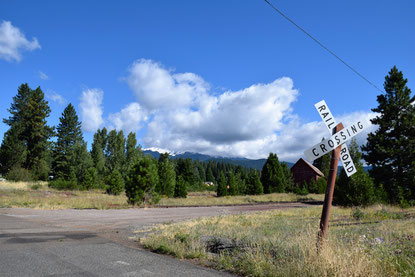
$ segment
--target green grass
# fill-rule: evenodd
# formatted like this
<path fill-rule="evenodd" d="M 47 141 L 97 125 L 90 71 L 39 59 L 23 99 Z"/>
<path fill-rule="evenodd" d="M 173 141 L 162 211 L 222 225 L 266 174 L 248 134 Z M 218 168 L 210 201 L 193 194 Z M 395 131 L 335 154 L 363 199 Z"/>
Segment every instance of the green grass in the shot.
<path fill-rule="evenodd" d="M 316 250 L 316 241 L 321 207 L 263 212 L 259 213 L 203 218 L 182 223 L 161 225 L 154 228 L 150 234 L 139 239 L 144 246 L 158 253 L 169 254 L 181 259 L 196 259 L 199 263 L 245 276 L 415 276 L 415 270 L 415 208 L 404 210 L 394 207 L 376 206 L 360 210 L 364 217 L 358 220 L 354 218 L 352 209 L 333 208 L 327 240 L 319 255 Z M 206 246 L 214 238 L 231 240 L 236 247 L 231 251 L 224 251 L 214 254 L 209 251 Z"/>
<path fill-rule="evenodd" d="M 78 209 L 116 209 L 134 207 L 128 205 L 125 194 L 115 196 L 107 194 L 103 191 L 96 190 L 92 191 L 68 191 L 49 188 L 46 182 L 38 182 L 34 183 L 24 182 L 0 182 L 0 207 L 25 207 L 43 209 L 67 209 L 71 208 Z M 300 196 L 286 193 L 249 196 L 216 197 L 215 192 L 195 192 L 189 194 L 187 198 L 162 198 L 158 204 L 152 207 L 179 206 L 204 206 L 245 204 L 275 202 L 293 202 L 307 200 L 323 200 L 324 195 L 314 195 Z"/>

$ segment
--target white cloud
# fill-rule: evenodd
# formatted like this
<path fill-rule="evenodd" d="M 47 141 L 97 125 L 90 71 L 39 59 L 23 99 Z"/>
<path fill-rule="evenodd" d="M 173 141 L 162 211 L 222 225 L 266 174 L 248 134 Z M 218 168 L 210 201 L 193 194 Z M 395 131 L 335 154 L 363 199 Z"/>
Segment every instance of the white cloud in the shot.
<path fill-rule="evenodd" d="M 192 73 L 173 74 L 161 65 L 150 60 L 140 59 L 132 64 L 129 69 L 129 75 L 126 80 L 136 97 L 138 103 L 146 109 L 151 111 L 159 109 L 176 109 L 182 107 L 188 107 L 193 105 L 198 96 L 207 92 L 208 86 L 202 78 Z"/>
<path fill-rule="evenodd" d="M 21 59 L 21 51 L 26 50 L 31 51 L 39 48 L 40 50 L 41 47 L 36 38 L 32 38 L 32 41 L 29 41 L 21 31 L 16 27 L 12 25 L 10 21 L 3 21 L 0 25 L 0 58 L 1 58 L 7 61 L 13 61 L 11 60 L 20 61 Z"/>
<path fill-rule="evenodd" d="M 108 118 L 111 123 L 110 129 L 124 130 L 126 133 L 133 132 L 137 132 L 142 126 L 142 121 L 147 120 L 147 116 L 145 112 L 138 103 L 131 103 L 117 113 L 110 114 Z"/>
<path fill-rule="evenodd" d="M 85 89 L 82 93 L 80 105 L 82 122 L 82 126 L 83 130 L 93 132 L 95 131 L 103 125 L 104 121 L 102 117 L 103 111 L 102 105 L 103 95 L 103 91 L 99 89 Z"/>
<path fill-rule="evenodd" d="M 154 147 L 176 152 L 196 152 L 213 155 L 254 158 L 266 158 L 270 152 L 277 153 L 281 160 L 295 162 L 303 153 L 308 148 L 319 142 L 322 138 L 330 135 L 322 121 L 303 122 L 291 107 L 299 95 L 290 78 L 284 77 L 265 84 L 255 84 L 247 88 L 235 91 L 228 91 L 218 94 L 211 91 L 208 84 L 200 77 L 192 73 L 175 73 L 150 60 L 138 60 L 131 65 L 126 81 L 136 97 L 136 102 L 131 103 L 117 113 L 110 114 L 108 118 L 110 128 L 122 129 L 127 132 L 140 130 L 146 126 L 143 142 L 144 147 Z M 367 122 L 375 114 L 364 112 L 356 112 L 343 115 L 335 115 L 338 122 L 343 122 L 345 127 L 360 120 Z M 373 125 L 357 136 L 358 143 L 364 144 L 368 132 L 375 130 Z M 310 112 L 316 112 L 310 105 Z"/>
<path fill-rule="evenodd" d="M 54 102 L 56 102 L 60 104 L 61 105 L 65 104 L 66 103 L 66 99 L 61 95 L 57 93 L 54 91 L 47 91 L 46 96 L 46 97 Z"/>
<path fill-rule="evenodd" d="M 38 71 L 39 77 L 43 80 L 48 80 L 49 78 L 49 76 L 45 73 L 41 71 Z"/>

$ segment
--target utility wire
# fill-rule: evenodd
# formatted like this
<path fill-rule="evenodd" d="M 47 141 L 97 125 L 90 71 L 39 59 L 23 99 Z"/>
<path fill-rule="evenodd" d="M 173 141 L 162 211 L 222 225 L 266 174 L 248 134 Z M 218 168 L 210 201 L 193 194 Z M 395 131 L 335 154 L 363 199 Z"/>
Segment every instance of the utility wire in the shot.
<path fill-rule="evenodd" d="M 333 56 L 336 58 L 351 70 L 361 78 L 371 85 L 376 89 L 382 93 L 384 92 L 380 89 L 373 83 L 351 66 L 342 59 L 332 51 L 329 49 L 322 43 L 301 27 L 292 20 L 281 11 L 273 5 L 267 0 L 263 0 L 267 3 L 277 12 L 287 20 L 290 22 L 304 33 L 319 45 Z"/>

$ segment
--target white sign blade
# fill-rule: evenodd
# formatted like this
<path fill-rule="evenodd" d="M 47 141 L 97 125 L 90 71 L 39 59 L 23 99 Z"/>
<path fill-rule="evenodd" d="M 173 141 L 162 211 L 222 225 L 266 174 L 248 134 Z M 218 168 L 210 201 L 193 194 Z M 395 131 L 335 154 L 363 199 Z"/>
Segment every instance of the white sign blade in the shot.
<path fill-rule="evenodd" d="M 315 108 L 316 108 L 323 121 L 328 129 L 329 129 L 330 133 L 332 133 L 334 128 L 337 124 L 324 99 L 321 101 L 315 104 Z M 340 154 L 340 159 L 342 163 L 348 177 L 349 177 L 355 173 L 356 171 L 355 167 L 346 144 L 342 144 L 342 146 Z"/>
<path fill-rule="evenodd" d="M 357 123 L 347 127 L 341 130 L 335 134 L 331 136 L 328 140 L 325 140 L 315 145 L 309 149 L 304 152 L 305 156 L 309 161 L 313 161 L 321 156 L 326 154 L 344 143 L 353 137 L 361 132 L 365 127 L 361 121 L 357 122 Z"/>
<path fill-rule="evenodd" d="M 315 108 L 316 108 L 323 121 L 331 132 L 332 134 L 332 129 L 337 125 L 336 121 L 333 116 L 324 100 L 321 101 L 315 104 Z"/>
<path fill-rule="evenodd" d="M 356 168 L 354 164 L 346 144 L 343 144 L 341 148 L 340 157 L 340 159 L 343 165 L 343 167 L 348 177 L 349 177 L 355 173 L 356 173 Z"/>

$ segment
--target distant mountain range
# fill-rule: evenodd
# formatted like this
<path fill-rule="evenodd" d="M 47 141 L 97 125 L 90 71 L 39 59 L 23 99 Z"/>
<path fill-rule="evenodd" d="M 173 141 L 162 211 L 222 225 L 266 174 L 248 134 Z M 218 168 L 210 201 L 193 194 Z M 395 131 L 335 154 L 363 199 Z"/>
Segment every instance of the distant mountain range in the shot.
<path fill-rule="evenodd" d="M 267 159 L 258 159 L 236 158 L 232 158 L 213 156 L 197 153 L 187 152 L 182 153 L 173 153 L 169 155 L 173 159 L 177 159 L 182 158 L 184 159 L 189 158 L 193 160 L 198 160 L 202 162 L 214 161 L 228 163 L 236 165 L 240 165 L 244 167 L 250 168 L 254 168 L 260 170 L 261 170 Z M 150 155 L 158 159 L 161 153 L 165 153 L 162 151 L 158 151 L 158 149 L 153 148 L 151 149 L 143 149 L 144 154 Z M 286 162 L 290 168 L 295 163 Z"/>
<path fill-rule="evenodd" d="M 184 159 L 189 158 L 193 160 L 198 160 L 202 162 L 214 161 L 228 163 L 236 165 L 240 165 L 247 168 L 253 168 L 261 171 L 267 159 L 255 159 L 239 158 L 235 158 L 212 156 L 198 153 L 186 152 L 183 153 L 171 153 L 170 156 L 173 159 L 177 159 L 182 158 Z M 153 148 L 143 149 L 144 154 L 150 155 L 158 159 L 161 153 L 167 152 L 161 149 Z M 290 168 L 295 164 L 293 163 L 289 162 L 285 162 Z M 366 166 L 364 169 L 367 172 L 371 167 Z M 338 175 L 342 167 L 343 166 L 339 165 Z"/>

